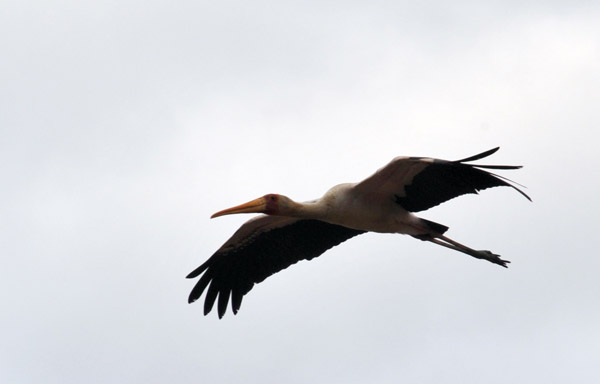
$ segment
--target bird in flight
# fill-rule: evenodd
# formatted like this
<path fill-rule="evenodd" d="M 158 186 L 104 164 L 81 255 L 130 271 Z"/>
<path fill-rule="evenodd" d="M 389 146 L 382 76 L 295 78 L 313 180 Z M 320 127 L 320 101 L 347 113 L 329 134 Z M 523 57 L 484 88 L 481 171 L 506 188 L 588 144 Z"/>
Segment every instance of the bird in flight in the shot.
<path fill-rule="evenodd" d="M 416 216 L 412 213 L 426 210 L 458 196 L 493 187 L 504 186 L 512 188 L 531 201 L 530 197 L 507 179 L 486 170 L 503 170 L 518 169 L 522 166 L 468 164 L 492 155 L 499 147 L 454 162 L 424 157 L 398 157 L 366 179 L 358 183 L 341 184 L 333 187 L 320 199 L 300 203 L 280 194 L 269 194 L 246 203 L 217 212 L 210 218 L 239 213 L 264 213 L 245 223 L 205 262 L 189 274 L 186 278 L 200 278 L 190 293 L 188 302 L 192 303 L 201 297 L 205 289 L 204 314 L 209 314 L 216 301 L 219 319 L 225 314 L 229 300 L 234 314 L 240 309 L 242 299 L 257 283 L 301 260 L 310 260 L 348 239 L 366 232 L 393 233 L 406 234 L 423 241 L 428 241 L 507 268 L 508 261 L 487 250 L 475 250 L 457 242 L 444 235 L 448 227 Z"/>

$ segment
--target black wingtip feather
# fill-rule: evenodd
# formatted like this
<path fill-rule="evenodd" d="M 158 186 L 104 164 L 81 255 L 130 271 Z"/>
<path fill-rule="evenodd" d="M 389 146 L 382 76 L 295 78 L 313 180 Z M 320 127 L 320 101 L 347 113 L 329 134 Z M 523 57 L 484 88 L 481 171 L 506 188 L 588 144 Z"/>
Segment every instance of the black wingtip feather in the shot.
<path fill-rule="evenodd" d="M 194 278 L 198 276 L 202 273 L 202 272 L 208 268 L 208 261 L 207 261 L 194 270 L 185 277 L 188 279 Z"/>
<path fill-rule="evenodd" d="M 261 282 L 269 276 L 301 260 L 309 260 L 320 255 L 326 250 L 352 237 L 365 232 L 314 220 L 299 220 L 282 227 L 276 227 L 250 239 L 242 246 L 224 251 L 219 250 L 207 261 L 200 267 L 191 273 L 188 277 L 194 277 L 204 272 L 190 294 L 188 301 L 191 303 L 200 298 L 205 290 L 204 314 L 211 312 L 218 297 L 217 310 L 218 315 L 221 319 L 226 311 L 227 303 L 231 298 L 231 308 L 234 314 L 238 312 L 241 306 L 243 296 L 249 292 L 255 284 Z"/>
<path fill-rule="evenodd" d="M 217 306 L 219 318 L 222 318 L 226 311 L 226 310 L 230 295 L 230 290 L 228 289 L 222 289 L 219 294 L 218 303 L 218 308 Z"/>
<path fill-rule="evenodd" d="M 521 187 L 526 188 L 525 186 L 507 178 L 501 175 L 499 175 L 492 173 L 488 173 L 488 174 L 497 179 L 499 179 L 504 182 L 503 186 L 507 186 L 512 188 L 518 192 L 527 199 L 532 203 L 532 199 L 526 193 L 516 186 L 517 184 Z M 500 169 L 518 169 L 523 167 L 521 166 L 514 166 L 517 168 L 497 168 Z M 473 165 L 473 167 L 477 168 L 482 166 L 477 165 Z M 501 167 L 512 167 L 510 166 L 498 166 Z M 491 168 L 491 166 L 486 166 L 486 168 Z"/>
<path fill-rule="evenodd" d="M 200 279 L 196 284 L 190 293 L 189 297 L 188 298 L 188 303 L 192 303 L 199 299 L 202 294 L 211 280 L 212 276 L 212 274 L 207 272 Z"/>
<path fill-rule="evenodd" d="M 503 170 L 518 169 L 522 166 L 500 165 L 488 165 L 468 164 L 466 163 L 487 157 L 499 150 L 499 146 L 487 151 L 456 161 L 435 160 L 412 178 L 412 182 L 404 187 L 404 196 L 396 196 L 396 202 L 410 212 L 418 212 L 428 209 L 458 196 L 470 193 L 477 193 L 481 190 L 494 187 L 505 186 L 513 188 L 526 198 L 531 201 L 530 197 L 504 177 L 489 172 L 484 169 L 498 169 Z"/>
<path fill-rule="evenodd" d="M 231 302 L 232 312 L 236 315 L 241 305 L 243 297 L 243 293 L 238 289 L 233 289 L 232 293 Z"/>
<path fill-rule="evenodd" d="M 204 315 L 207 315 L 212 309 L 217 298 L 217 296 L 219 292 L 217 288 L 217 284 L 213 281 L 210 285 L 206 294 L 204 305 Z"/>
<path fill-rule="evenodd" d="M 473 164 L 472 166 L 479 168 L 492 169 L 510 170 L 519 169 L 520 169 L 524 166 L 500 165 L 485 165 Z"/>
<path fill-rule="evenodd" d="M 460 163 L 474 161 L 487 157 L 493 154 L 498 151 L 501 147 L 496 147 L 487 151 L 459 160 L 453 162 Z"/>

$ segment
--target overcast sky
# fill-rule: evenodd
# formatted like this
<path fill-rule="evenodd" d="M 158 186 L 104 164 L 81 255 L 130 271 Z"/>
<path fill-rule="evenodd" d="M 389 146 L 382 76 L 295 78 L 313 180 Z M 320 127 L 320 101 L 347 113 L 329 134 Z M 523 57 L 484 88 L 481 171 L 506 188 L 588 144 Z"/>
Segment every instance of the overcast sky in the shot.
<path fill-rule="evenodd" d="M 0 14 L 0 245 L 0 382 L 9 383 L 197 382 L 202 383 L 420 383 L 600 382 L 600 260 L 598 256 L 600 85 L 600 5 L 593 1 L 472 2 L 414 1 L 30 1 L 4 0 Z M 513 262 L 507 269 L 401 235 L 366 234 L 350 240 L 310 262 L 302 262 L 262 282 L 247 295 L 237 316 L 202 316 L 202 303 L 186 304 L 194 282 L 183 278 L 213 253 L 249 216 L 239 215 L 210 220 L 209 214 L 273 191 L 301 201 L 318 197 L 335 184 L 362 180 L 398 154 L 462 159 L 498 145 L 502 149 L 486 163 L 525 165 L 524 169 L 502 173 L 527 187 L 533 203 L 504 187 L 453 200 L 420 215 L 451 227 L 447 235 L 476 249 L 490 249 Z"/>

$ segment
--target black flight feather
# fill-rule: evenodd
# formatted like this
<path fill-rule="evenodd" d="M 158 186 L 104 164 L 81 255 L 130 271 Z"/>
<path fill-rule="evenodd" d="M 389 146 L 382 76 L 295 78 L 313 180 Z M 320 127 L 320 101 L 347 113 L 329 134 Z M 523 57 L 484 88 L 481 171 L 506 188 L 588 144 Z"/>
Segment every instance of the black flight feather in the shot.
<path fill-rule="evenodd" d="M 466 162 L 482 159 L 496 152 L 498 147 L 467 158 L 455 161 L 450 161 L 434 159 L 428 166 L 414 176 L 412 182 L 404 187 L 404 196 L 396 195 L 396 202 L 409 212 L 419 212 L 433 207 L 458 196 L 471 193 L 475 194 L 484 189 L 500 186 L 507 186 L 513 188 L 527 198 L 531 200 L 524 192 L 509 182 L 509 180 L 489 172 L 483 169 L 517 169 L 521 166 L 495 165 L 486 165 L 466 164 Z"/>
<path fill-rule="evenodd" d="M 188 301 L 192 303 L 198 299 L 208 287 L 204 305 L 204 313 L 209 314 L 218 298 L 217 307 L 219 317 L 223 317 L 230 297 L 232 310 L 235 314 L 240 308 L 243 296 L 249 292 L 255 284 L 301 260 L 310 260 L 320 255 L 330 248 L 350 238 L 365 232 L 316 220 L 298 220 L 281 227 L 276 227 L 251 238 L 240 247 L 227 248 L 219 250 L 203 264 L 186 277 L 193 278 L 203 274 L 190 294 Z"/>

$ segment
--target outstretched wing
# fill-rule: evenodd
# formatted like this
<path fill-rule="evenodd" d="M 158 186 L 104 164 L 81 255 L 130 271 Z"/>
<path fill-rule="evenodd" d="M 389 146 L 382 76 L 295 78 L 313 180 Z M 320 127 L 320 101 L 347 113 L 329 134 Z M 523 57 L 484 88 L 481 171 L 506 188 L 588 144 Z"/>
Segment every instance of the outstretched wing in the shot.
<path fill-rule="evenodd" d="M 522 166 L 466 164 L 470 162 L 484 158 L 496 152 L 500 148 L 498 147 L 461 160 L 450 161 L 421 157 L 397 157 L 370 177 L 357 184 L 355 188 L 358 192 L 366 194 L 386 194 L 409 212 L 417 212 L 425 210 L 464 194 L 476 193 L 480 190 L 500 186 L 512 187 L 528 199 L 532 200 L 524 192 L 501 176 L 494 174 L 484 169 L 518 169 Z"/>
<path fill-rule="evenodd" d="M 202 274 L 189 296 L 189 303 L 197 301 L 208 286 L 204 306 L 204 314 L 209 314 L 218 296 L 218 314 L 220 318 L 224 315 L 230 296 L 232 310 L 235 314 L 240 308 L 243 296 L 249 292 L 255 284 L 301 260 L 309 260 L 320 255 L 330 248 L 348 239 L 365 232 L 316 220 L 308 220 L 277 216 L 262 215 L 250 220 L 240 227 L 229 240 L 204 263 L 186 277 L 194 278 Z"/>

